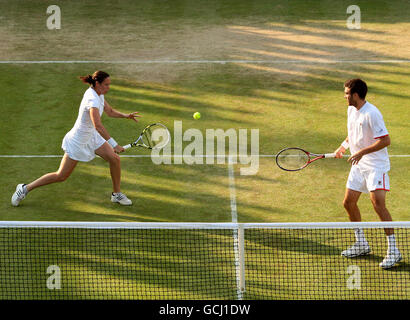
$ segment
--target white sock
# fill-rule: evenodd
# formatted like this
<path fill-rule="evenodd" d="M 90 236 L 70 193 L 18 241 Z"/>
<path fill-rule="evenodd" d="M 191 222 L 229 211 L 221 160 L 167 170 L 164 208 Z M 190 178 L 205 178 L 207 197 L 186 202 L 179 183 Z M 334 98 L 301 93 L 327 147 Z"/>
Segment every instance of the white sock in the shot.
<path fill-rule="evenodd" d="M 356 240 L 358 242 L 362 244 L 367 244 L 367 239 L 366 241 L 363 229 L 359 228 L 355 228 L 357 229 L 354 229 Z"/>
<path fill-rule="evenodd" d="M 387 235 L 388 247 L 388 252 L 391 252 L 398 251 L 397 247 L 396 246 L 396 242 L 395 235 L 393 234 L 388 236 Z"/>

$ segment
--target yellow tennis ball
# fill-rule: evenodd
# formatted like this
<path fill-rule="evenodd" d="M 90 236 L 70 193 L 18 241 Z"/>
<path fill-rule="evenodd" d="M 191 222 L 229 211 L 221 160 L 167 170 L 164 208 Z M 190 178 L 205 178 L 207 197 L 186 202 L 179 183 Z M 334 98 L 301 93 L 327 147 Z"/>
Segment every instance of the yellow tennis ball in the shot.
<path fill-rule="evenodd" d="M 197 120 L 199 120 L 201 116 L 202 115 L 198 112 L 196 112 L 193 114 L 193 118 Z"/>

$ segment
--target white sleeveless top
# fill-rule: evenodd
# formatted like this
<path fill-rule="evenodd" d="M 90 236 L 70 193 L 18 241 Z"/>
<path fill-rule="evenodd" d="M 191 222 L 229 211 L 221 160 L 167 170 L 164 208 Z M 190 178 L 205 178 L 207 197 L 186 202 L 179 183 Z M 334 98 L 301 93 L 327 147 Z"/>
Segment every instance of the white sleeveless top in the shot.
<path fill-rule="evenodd" d="M 95 156 L 95 150 L 99 148 L 106 141 L 96 130 L 92 122 L 90 115 L 90 108 L 98 108 L 101 117 L 104 110 L 104 95 L 98 95 L 94 89 L 91 87 L 85 91 L 85 92 L 79 108 L 79 111 L 77 119 L 73 127 L 66 135 L 63 140 L 62 147 L 71 159 L 81 161 L 91 161 Z"/>

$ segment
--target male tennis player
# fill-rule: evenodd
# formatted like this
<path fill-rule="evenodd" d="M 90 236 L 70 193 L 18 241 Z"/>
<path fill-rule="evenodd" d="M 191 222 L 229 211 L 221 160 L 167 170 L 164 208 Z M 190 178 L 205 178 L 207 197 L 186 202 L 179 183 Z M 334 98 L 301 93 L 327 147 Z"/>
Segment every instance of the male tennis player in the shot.
<path fill-rule="evenodd" d="M 65 181 L 71 174 L 79 161 L 87 162 L 93 160 L 97 154 L 109 163 L 113 187 L 113 192 L 111 196 L 111 201 L 123 205 L 131 205 L 132 201 L 125 196 L 120 190 L 120 182 L 121 174 L 120 157 L 116 154 L 125 151 L 109 134 L 101 122 L 101 116 L 104 111 L 110 117 L 131 119 L 137 122 L 138 112 L 127 114 L 122 113 L 112 108 L 104 98 L 110 87 L 110 78 L 108 74 L 102 71 L 97 71 L 92 75 L 79 78 L 84 82 L 91 86 L 85 92 L 79 110 L 78 117 L 73 127 L 65 136 L 62 143 L 62 148 L 65 152 L 59 167 L 58 171 L 46 174 L 34 181 L 28 184 L 18 184 L 15 192 L 12 197 L 11 202 L 13 206 L 18 206 L 19 204 L 31 190 L 52 183 Z"/>
<path fill-rule="evenodd" d="M 392 221 L 391 215 L 385 205 L 386 192 L 390 190 L 388 172 L 390 168 L 387 146 L 390 145 L 390 138 L 381 113 L 376 107 L 365 100 L 367 89 L 366 83 L 360 79 L 353 79 L 345 82 L 344 87 L 345 97 L 348 103 L 348 136 L 339 148 L 335 152 L 337 158 L 341 158 L 349 146 L 352 154 L 348 160 L 352 165 L 346 186 L 346 191 L 343 203 L 351 221 L 357 222 L 361 221 L 360 211 L 357 205 L 361 193 L 369 193 L 374 209 L 382 221 Z M 393 267 L 402 257 L 397 247 L 393 228 L 385 228 L 388 244 L 387 255 L 379 266 L 386 269 Z M 371 250 L 362 229 L 355 229 L 356 243 L 350 248 L 342 252 L 342 255 L 348 258 L 369 254 Z"/>

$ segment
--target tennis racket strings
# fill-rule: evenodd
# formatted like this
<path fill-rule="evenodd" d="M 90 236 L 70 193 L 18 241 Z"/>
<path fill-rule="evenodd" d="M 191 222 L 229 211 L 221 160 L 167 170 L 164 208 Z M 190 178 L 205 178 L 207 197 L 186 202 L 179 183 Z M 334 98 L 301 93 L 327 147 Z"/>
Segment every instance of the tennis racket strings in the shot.
<path fill-rule="evenodd" d="M 169 141 L 169 133 L 167 128 L 161 124 L 157 123 L 149 126 L 142 131 L 142 142 L 148 147 L 152 149 L 154 148 L 157 149 L 163 148 Z"/>
<path fill-rule="evenodd" d="M 278 154 L 277 159 L 277 163 L 281 168 L 285 168 L 289 170 L 297 170 L 303 167 L 307 164 L 309 160 L 309 156 L 304 151 L 297 149 L 288 149 Z"/>

